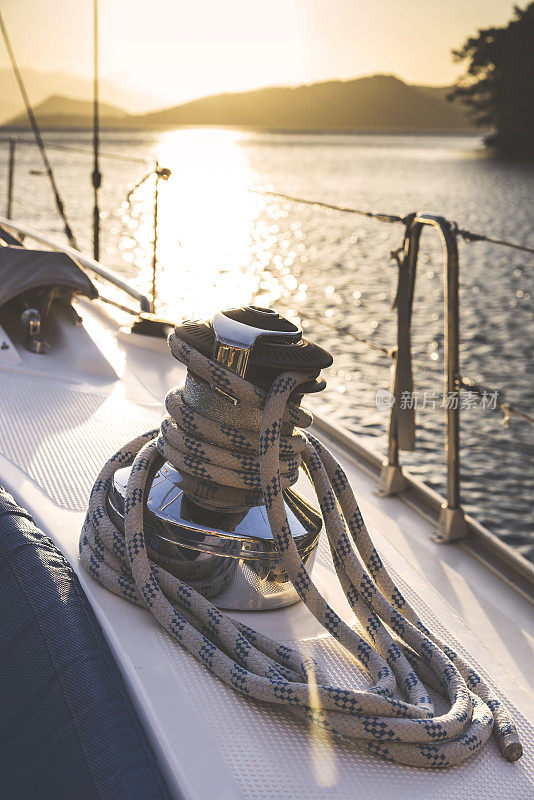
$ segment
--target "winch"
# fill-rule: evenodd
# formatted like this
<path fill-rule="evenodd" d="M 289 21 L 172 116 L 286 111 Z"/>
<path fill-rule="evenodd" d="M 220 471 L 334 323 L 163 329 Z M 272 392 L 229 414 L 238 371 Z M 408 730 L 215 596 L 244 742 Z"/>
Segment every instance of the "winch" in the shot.
<path fill-rule="evenodd" d="M 347 476 L 339 462 L 308 429 L 313 417 L 300 404 L 303 394 L 323 388 L 320 371 L 333 361 L 327 352 L 305 340 L 297 327 L 273 311 L 252 306 L 216 314 L 211 323 L 186 323 L 175 328 L 168 338 L 171 354 L 188 369 L 185 384 L 170 390 L 165 401 L 168 414 L 159 426 L 124 444 L 103 466 L 94 484 L 80 539 L 80 561 L 99 582 L 118 595 L 145 608 L 176 641 L 224 683 L 249 699 L 284 707 L 301 720 L 387 760 L 413 766 L 439 769 L 466 761 L 494 734 L 505 760 L 516 761 L 523 751 L 514 722 L 494 691 L 470 663 L 427 628 L 393 580 L 370 537 Z M 317 660 L 297 645 L 276 641 L 220 609 L 270 609 L 290 604 L 298 598 L 340 646 L 344 658 L 356 668 L 357 661 L 371 682 L 366 690 L 338 684 Z M 322 519 L 336 578 L 359 624 L 346 623 L 318 587 L 312 568 Z M 305 475 L 313 488 L 321 513 L 297 491 L 297 482 Z M 428 686 L 439 690 L 446 702 L 446 712 L 436 710 Z"/>
<path fill-rule="evenodd" d="M 144 536 L 151 558 L 171 573 L 186 581 L 202 579 L 206 594 L 221 609 L 267 609 L 288 605 L 298 600 L 298 595 L 281 564 L 281 557 L 275 546 L 261 491 L 244 491 L 226 486 L 218 494 L 213 482 L 181 469 L 162 457 L 154 464 L 145 499 L 144 518 Z M 297 407 L 304 394 L 322 390 L 326 384 L 319 372 L 332 364 L 332 357 L 328 352 L 304 338 L 300 329 L 273 310 L 251 306 L 216 313 L 211 322 L 186 322 L 176 327 L 175 334 L 197 351 L 267 392 L 278 374 L 288 371 L 304 373 L 312 378 L 299 385 L 290 402 Z M 242 455 L 245 473 L 248 455 L 242 449 L 240 439 L 243 426 L 259 439 L 261 422 L 261 409 L 248 410 L 246 424 L 241 418 L 235 427 L 240 402 L 228 391 L 212 387 L 190 368 L 181 394 L 184 407 L 230 430 L 235 429 L 235 452 Z M 313 502 L 303 496 L 308 484 L 304 469 L 300 466 L 296 483 L 284 489 L 284 503 L 291 535 L 308 570 L 312 570 L 322 519 Z M 108 493 L 107 504 L 109 516 L 120 531 L 124 529 L 124 503 L 130 467 L 116 470 Z M 294 427 L 292 420 L 282 421 L 282 435 L 290 436 Z"/>

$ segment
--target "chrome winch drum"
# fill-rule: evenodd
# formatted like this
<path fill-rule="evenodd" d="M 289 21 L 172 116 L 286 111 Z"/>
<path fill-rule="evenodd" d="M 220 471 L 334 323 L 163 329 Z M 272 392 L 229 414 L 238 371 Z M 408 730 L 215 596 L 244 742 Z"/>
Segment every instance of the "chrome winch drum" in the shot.
<path fill-rule="evenodd" d="M 280 556 L 275 547 L 265 507 L 259 503 L 243 510 L 215 510 L 187 496 L 189 477 L 161 458 L 154 468 L 144 506 L 144 535 L 150 558 L 184 581 L 201 582 L 214 588 L 205 595 L 221 609 L 256 610 L 284 607 L 300 599 L 281 565 Z M 211 323 L 185 323 L 176 330 L 197 349 L 264 389 L 268 389 L 277 374 L 288 369 L 316 373 L 316 379 L 300 386 L 294 402 L 299 403 L 304 393 L 319 391 L 326 385 L 319 372 L 332 362 L 330 354 L 303 338 L 300 330 L 275 312 L 250 306 L 217 314 Z M 301 467 L 297 483 L 284 491 L 285 508 L 292 538 L 308 571 L 312 570 L 322 523 L 320 512 L 300 492 L 308 481 Z M 188 372 L 183 389 L 183 399 L 188 406 L 219 422 L 231 424 L 238 401 Z M 124 526 L 124 502 L 130 468 L 123 468 L 116 471 L 107 499 L 109 516 L 121 531 Z M 249 420 L 250 427 L 260 431 L 261 410 L 256 418 Z"/>
<path fill-rule="evenodd" d="M 157 564 L 159 560 L 168 571 L 187 582 L 188 578 L 204 579 L 217 578 L 223 585 L 220 591 L 210 598 L 217 606 L 227 609 L 255 610 L 282 607 L 298 601 L 298 596 L 280 565 L 280 557 L 275 548 L 264 506 L 256 506 L 241 514 L 206 512 L 203 525 L 198 519 L 202 516 L 198 504 L 190 502 L 180 486 L 180 473 L 166 461 L 156 473 L 147 500 L 144 517 L 145 540 L 151 557 Z M 315 509 L 290 488 L 285 494 L 286 511 L 292 535 L 307 569 L 312 570 L 322 519 Z M 126 486 L 130 469 L 124 468 L 117 471 L 108 498 L 108 510 L 114 524 L 122 524 Z"/>

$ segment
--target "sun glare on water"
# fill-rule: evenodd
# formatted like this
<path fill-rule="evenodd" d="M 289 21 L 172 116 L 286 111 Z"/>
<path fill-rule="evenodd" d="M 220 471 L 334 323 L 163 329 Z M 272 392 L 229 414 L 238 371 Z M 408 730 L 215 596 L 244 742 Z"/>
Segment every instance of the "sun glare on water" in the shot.
<path fill-rule="evenodd" d="M 220 308 L 247 304 L 254 298 L 266 257 L 262 228 L 255 225 L 266 201 L 250 192 L 254 177 L 239 142 L 243 135 L 236 131 L 213 129 L 183 129 L 162 134 L 154 154 L 161 167 L 169 168 L 173 172 L 168 182 L 160 181 L 158 217 L 158 276 L 157 281 L 158 311 L 177 320 L 183 318 L 207 318 Z M 144 285 L 150 286 L 153 231 L 154 182 L 148 181 L 136 195 L 130 214 L 136 222 L 134 237 L 136 241 L 135 259 L 141 270 L 140 278 Z"/>

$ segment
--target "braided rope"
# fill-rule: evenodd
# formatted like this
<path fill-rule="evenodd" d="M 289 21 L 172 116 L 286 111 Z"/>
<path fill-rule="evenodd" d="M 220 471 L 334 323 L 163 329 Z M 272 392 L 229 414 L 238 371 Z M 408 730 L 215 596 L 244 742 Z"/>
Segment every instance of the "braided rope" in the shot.
<path fill-rule="evenodd" d="M 370 538 L 344 471 L 325 447 L 313 436 L 291 426 L 308 427 L 312 416 L 288 400 L 293 390 L 310 376 L 288 372 L 278 376 L 268 394 L 206 358 L 171 333 L 169 342 L 173 355 L 206 383 L 236 397 L 235 425 L 222 425 L 187 407 L 180 390 L 173 389 L 165 400 L 169 414 L 159 430 L 151 430 L 125 445 L 105 465 L 94 484 L 80 541 L 81 562 L 96 579 L 116 594 L 148 609 L 170 635 L 226 684 L 255 701 L 285 706 L 293 714 L 331 733 L 351 740 L 357 747 L 393 762 L 428 768 L 450 767 L 470 757 L 486 742 L 493 730 L 504 757 L 513 762 L 523 753 L 515 726 L 489 686 L 463 659 L 428 630 L 394 584 Z M 189 585 L 150 560 L 142 532 L 145 489 L 153 463 L 162 455 L 191 477 L 191 488 L 213 481 L 223 485 L 210 499 L 216 508 L 230 495 L 236 506 L 260 495 L 264 502 L 281 562 L 302 601 L 325 628 L 367 672 L 372 687 L 362 692 L 331 684 L 315 660 L 224 615 L 206 598 L 217 593 L 217 583 L 200 578 Z M 335 569 L 348 601 L 366 634 L 361 636 L 326 603 L 304 566 L 287 524 L 282 489 L 294 481 L 300 464 L 305 464 L 320 505 Z M 125 500 L 125 535 L 118 532 L 106 512 L 106 496 L 116 469 L 132 464 Z M 447 699 L 448 710 L 437 717 L 424 682 Z M 261 412 L 261 432 L 252 432 L 250 418 Z"/>

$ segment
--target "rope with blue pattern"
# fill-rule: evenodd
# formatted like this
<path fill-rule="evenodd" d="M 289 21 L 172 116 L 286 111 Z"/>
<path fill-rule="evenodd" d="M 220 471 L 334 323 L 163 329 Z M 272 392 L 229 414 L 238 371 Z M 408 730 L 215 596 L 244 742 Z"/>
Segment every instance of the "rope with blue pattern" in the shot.
<path fill-rule="evenodd" d="M 159 430 L 151 430 L 125 445 L 106 463 L 94 484 L 80 541 L 80 559 L 91 575 L 114 593 L 149 610 L 168 633 L 224 683 L 250 699 L 287 708 L 291 714 L 388 761 L 426 768 L 440 768 L 459 764 L 477 752 L 493 733 L 506 760 L 515 761 L 523 754 L 519 737 L 506 709 L 486 682 L 461 656 L 430 632 L 393 582 L 371 540 L 346 475 L 331 453 L 304 428 L 311 424 L 311 415 L 290 401 L 291 393 L 311 376 L 287 372 L 277 377 L 268 394 L 202 355 L 172 333 L 169 338 L 171 352 L 197 377 L 238 399 L 233 426 L 220 424 L 187 407 L 179 388 L 170 391 L 166 403 L 169 414 Z M 153 464 L 162 455 L 191 479 L 191 491 L 199 483 L 215 486 L 211 502 L 214 507 L 240 506 L 260 496 L 264 503 L 282 565 L 306 607 L 346 651 L 348 660 L 357 660 L 369 678 L 369 687 L 363 691 L 333 685 L 318 662 L 296 649 L 277 642 L 220 612 L 207 598 L 218 593 L 217 579 L 185 583 L 149 558 L 143 532 L 143 500 Z M 363 636 L 343 621 L 321 594 L 306 569 L 290 533 L 282 491 L 295 480 L 301 462 L 305 465 L 319 502 L 335 570 L 348 601 L 363 630 Z M 116 469 L 132 464 L 125 497 L 124 535 L 119 532 L 107 514 L 106 499 Z M 437 716 L 427 686 L 447 700 L 448 711 Z M 262 414 L 260 435 L 247 429 L 247 417 L 259 408 Z"/>

